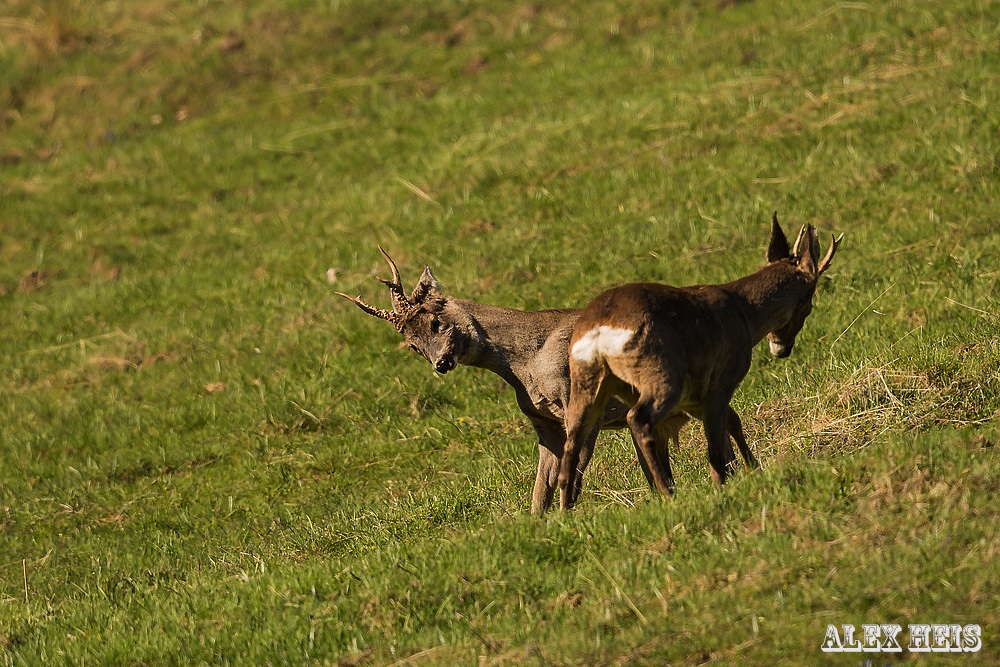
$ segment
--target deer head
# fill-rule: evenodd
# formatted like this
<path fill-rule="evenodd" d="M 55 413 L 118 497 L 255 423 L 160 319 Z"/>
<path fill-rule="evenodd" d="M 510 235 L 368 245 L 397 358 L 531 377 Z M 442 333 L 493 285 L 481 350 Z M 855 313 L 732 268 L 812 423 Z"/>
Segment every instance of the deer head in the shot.
<path fill-rule="evenodd" d="M 390 266 L 392 274 L 392 280 L 378 279 L 389 288 L 392 305 L 392 311 L 374 307 L 362 301 L 360 297 L 351 297 L 341 292 L 337 294 L 352 301 L 364 312 L 389 322 L 403 335 L 410 349 L 420 354 L 430 362 L 437 371 L 443 374 L 455 368 L 465 351 L 466 345 L 465 338 L 452 315 L 446 307 L 449 301 L 442 295 L 440 286 L 429 266 L 425 266 L 424 272 L 409 296 L 405 294 L 396 265 L 386 252 L 379 246 L 380 251 Z"/>
<path fill-rule="evenodd" d="M 804 291 L 788 310 L 788 319 L 780 326 L 767 334 L 771 354 L 780 358 L 788 357 L 791 353 L 797 336 L 812 309 L 812 300 L 819 277 L 827 270 L 839 245 L 843 238 L 843 234 L 838 238 L 831 237 L 832 241 L 825 256 L 819 262 L 820 248 L 817 230 L 810 224 L 802 227 L 791 250 L 775 212 L 772 219 L 772 232 L 767 255 L 768 264 L 784 263 L 794 268 L 803 280 Z"/>

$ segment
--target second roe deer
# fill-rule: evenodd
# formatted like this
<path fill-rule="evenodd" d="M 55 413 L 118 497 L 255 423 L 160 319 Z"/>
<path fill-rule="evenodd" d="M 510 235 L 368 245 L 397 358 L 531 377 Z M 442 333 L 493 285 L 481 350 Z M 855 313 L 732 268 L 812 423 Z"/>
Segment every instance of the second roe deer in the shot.
<path fill-rule="evenodd" d="M 787 358 L 811 308 L 818 278 L 826 271 L 844 235 L 834 240 L 822 260 L 817 232 L 812 225 L 804 226 L 791 250 L 774 213 L 766 267 L 731 283 L 678 288 L 660 284 L 630 284 L 608 290 L 593 299 L 577 320 L 569 345 L 570 394 L 566 415 L 567 441 L 559 472 L 560 502 L 562 509 L 572 508 L 579 486 L 578 456 L 584 443 L 589 441 L 609 400 L 620 399 L 631 405 L 626 417 L 639 457 L 644 458 L 655 489 L 665 496 L 673 491 L 673 478 L 661 425 L 683 413 L 700 419 L 704 425 L 712 478 L 718 485 L 724 482 L 734 455 L 727 435 L 733 436 L 742 451 L 746 447 L 740 418 L 730 406 L 731 397 L 750 368 L 752 348 L 766 336 L 772 355 Z M 571 496 L 566 489 L 577 489 Z"/>

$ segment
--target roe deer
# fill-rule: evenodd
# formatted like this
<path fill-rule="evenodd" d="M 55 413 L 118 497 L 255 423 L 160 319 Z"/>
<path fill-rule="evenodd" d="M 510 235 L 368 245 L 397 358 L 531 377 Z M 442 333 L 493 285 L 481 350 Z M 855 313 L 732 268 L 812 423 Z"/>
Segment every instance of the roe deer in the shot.
<path fill-rule="evenodd" d="M 393 310 L 386 310 L 368 305 L 360 299 L 336 292 L 369 314 L 392 323 L 413 350 L 426 358 L 439 373 L 446 373 L 460 364 L 483 368 L 496 374 L 514 389 L 518 407 L 532 424 L 539 441 L 539 462 L 532 497 L 532 513 L 542 513 L 551 505 L 566 441 L 564 410 L 569 398 L 569 340 L 581 309 L 525 311 L 487 305 L 445 297 L 438 282 L 427 266 L 410 296 L 405 295 L 396 265 L 383 249 L 379 247 L 392 272 L 392 280 L 379 280 L 389 287 Z M 581 475 L 588 464 L 599 429 L 626 428 L 627 405 L 616 399 L 605 402 L 595 420 L 598 427 L 581 440 L 577 452 Z M 677 441 L 677 432 L 689 418 L 679 415 L 664 424 L 664 440 Z M 646 462 L 637 449 L 640 466 L 651 488 L 657 488 Z M 752 454 L 741 445 L 741 454 L 748 465 L 754 464 Z"/>
<path fill-rule="evenodd" d="M 566 414 L 567 440 L 559 475 L 561 508 L 571 508 L 579 491 L 578 458 L 584 444 L 589 442 L 608 401 L 617 397 L 631 406 L 626 417 L 640 459 L 644 458 L 655 489 L 665 495 L 672 493 L 673 481 L 667 444 L 659 425 L 679 414 L 687 414 L 703 421 L 712 478 L 718 485 L 725 481 L 733 456 L 727 433 L 734 438 L 742 451 L 746 446 L 740 418 L 730 406 L 731 397 L 750 367 L 752 348 L 767 335 L 771 354 L 787 358 L 810 311 L 818 277 L 826 271 L 844 235 L 834 240 L 822 260 L 817 232 L 812 225 L 804 226 L 791 250 L 774 213 L 766 266 L 753 274 L 726 284 L 679 288 L 658 284 L 631 284 L 611 289 L 594 298 L 577 319 L 570 342 L 570 395 Z"/>

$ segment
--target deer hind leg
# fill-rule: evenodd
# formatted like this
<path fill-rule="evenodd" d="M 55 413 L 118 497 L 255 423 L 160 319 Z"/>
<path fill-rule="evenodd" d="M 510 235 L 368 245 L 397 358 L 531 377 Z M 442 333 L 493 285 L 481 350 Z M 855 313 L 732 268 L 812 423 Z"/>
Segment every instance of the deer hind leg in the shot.
<path fill-rule="evenodd" d="M 679 445 L 679 431 L 689 420 L 688 415 L 677 413 L 662 420 L 657 428 L 655 457 L 660 463 L 661 468 L 669 468 L 669 446 L 671 442 L 675 448 Z M 639 446 L 634 434 L 630 432 L 633 444 L 640 467 L 651 490 L 655 492 L 657 489 L 653 475 Z"/>
<path fill-rule="evenodd" d="M 579 487 L 582 473 L 580 469 L 581 453 L 587 451 L 584 466 L 590 456 L 600 419 L 603 415 L 609 396 L 605 383 L 606 370 L 603 364 L 578 364 L 571 359 L 571 390 L 565 418 L 566 434 L 566 443 L 560 465 L 558 480 L 560 491 L 560 507 L 565 510 L 571 509 L 579 492 Z"/>
<path fill-rule="evenodd" d="M 644 475 L 651 490 L 655 492 L 656 488 L 655 480 L 637 441 L 634 432 L 633 434 L 630 429 L 630 434 L 639 465 Z M 660 456 L 659 451 L 656 456 Z"/>
<path fill-rule="evenodd" d="M 727 426 L 729 415 L 732 411 L 727 402 L 719 402 L 705 406 L 703 420 L 706 438 L 708 442 L 708 455 L 712 480 L 717 484 L 722 485 L 728 476 L 735 457 L 729 438 L 729 434 Z"/>
<path fill-rule="evenodd" d="M 601 424 L 599 419 L 579 451 L 579 456 L 576 468 L 575 482 L 570 495 L 569 502 L 570 506 L 574 506 L 582 489 L 582 479 L 593 453 L 598 435 L 601 429 Z"/>
<path fill-rule="evenodd" d="M 670 431 L 659 428 L 664 420 L 669 418 L 671 412 L 677 404 L 679 396 L 660 397 L 648 394 L 642 394 L 627 415 L 627 420 L 640 456 L 644 459 L 654 489 L 663 495 L 672 495 L 674 483 L 669 458 L 669 449 Z"/>
<path fill-rule="evenodd" d="M 743 430 L 740 418 L 736 412 L 730 406 L 729 408 L 727 421 L 729 433 L 736 442 L 741 456 L 747 469 L 754 469 L 759 468 L 759 463 L 755 458 L 746 441 Z"/>
<path fill-rule="evenodd" d="M 657 456 L 662 461 L 669 461 L 669 454 L 668 445 L 672 444 L 675 448 L 679 446 L 679 433 L 681 429 L 689 420 L 689 417 L 683 413 L 675 413 L 661 420 L 657 428 L 657 439 L 658 445 Z"/>

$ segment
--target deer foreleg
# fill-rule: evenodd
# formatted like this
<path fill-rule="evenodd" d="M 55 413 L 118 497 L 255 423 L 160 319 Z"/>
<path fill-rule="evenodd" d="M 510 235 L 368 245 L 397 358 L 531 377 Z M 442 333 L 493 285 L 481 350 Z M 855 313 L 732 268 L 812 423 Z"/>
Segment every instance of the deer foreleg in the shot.
<path fill-rule="evenodd" d="M 728 412 L 728 429 L 730 434 L 736 442 L 745 465 L 749 469 L 754 469 L 759 467 L 759 463 L 755 458 L 746 441 L 743 430 L 740 418 L 736 412 L 730 406 Z"/>
<path fill-rule="evenodd" d="M 543 513 L 551 507 L 555 489 L 557 485 L 560 468 L 560 461 L 564 451 L 566 437 L 566 433 L 561 422 L 554 422 L 532 419 L 532 424 L 535 429 L 539 442 L 539 457 L 538 468 L 532 498 L 532 513 L 538 515 Z"/>
<path fill-rule="evenodd" d="M 727 426 L 728 416 L 731 410 L 727 403 L 706 406 L 703 420 L 705 433 L 708 444 L 708 455 L 712 480 L 718 485 L 724 483 L 729 474 L 731 465 L 735 458 L 729 438 Z"/>
<path fill-rule="evenodd" d="M 543 444 L 539 444 L 539 459 L 537 473 L 533 491 L 531 508 L 532 514 L 539 515 L 548 510 L 551 506 L 555 488 L 558 480 L 560 457 Z"/>

